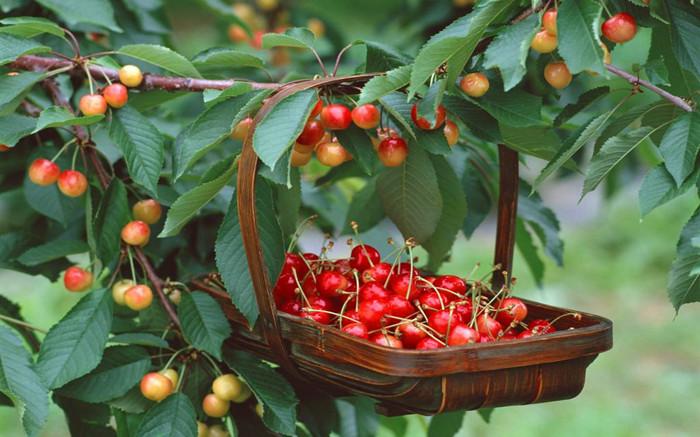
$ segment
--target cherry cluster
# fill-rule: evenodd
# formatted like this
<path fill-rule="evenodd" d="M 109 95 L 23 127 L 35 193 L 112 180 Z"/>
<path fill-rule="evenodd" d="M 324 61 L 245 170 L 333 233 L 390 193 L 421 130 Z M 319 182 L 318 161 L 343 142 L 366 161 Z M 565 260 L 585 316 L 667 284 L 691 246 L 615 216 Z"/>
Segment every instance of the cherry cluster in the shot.
<path fill-rule="evenodd" d="M 425 350 L 476 343 L 522 339 L 554 332 L 557 319 L 550 321 L 542 319 L 525 322 L 528 312 L 526 304 L 520 299 L 510 296 L 506 287 L 495 293 L 482 281 L 466 280 L 454 275 L 430 275 L 413 266 L 413 262 L 399 262 L 401 251 L 393 263 L 382 261 L 380 253 L 369 244 L 357 244 L 352 250 L 349 258 L 330 260 L 312 253 L 287 253 L 284 266 L 273 290 L 274 299 L 279 311 L 312 320 L 324 325 L 333 325 L 345 333 L 391 348 Z"/>
<path fill-rule="evenodd" d="M 611 42 L 620 44 L 630 41 L 636 35 L 637 27 L 634 17 L 628 13 L 622 12 L 612 16 L 603 23 L 601 29 L 603 35 Z M 557 26 L 557 9 L 549 9 L 542 15 L 542 28 L 534 37 L 531 42 L 531 48 L 538 53 L 546 54 L 554 51 L 558 47 Z M 564 89 L 572 82 L 572 76 L 565 62 L 557 60 L 546 64 L 544 71 L 544 78 L 551 86 L 557 89 Z M 611 55 L 607 46 L 601 42 L 600 46 L 604 55 L 603 61 L 607 64 L 611 63 Z"/>
<path fill-rule="evenodd" d="M 106 113 L 108 106 L 116 109 L 124 107 L 128 101 L 128 88 L 139 87 L 143 80 L 143 75 L 141 71 L 137 66 L 131 65 L 125 65 L 119 69 L 119 79 L 121 83 L 111 83 L 102 90 L 101 93 L 92 93 L 82 96 L 79 102 L 79 108 L 82 114 L 87 116 L 102 115 Z"/>

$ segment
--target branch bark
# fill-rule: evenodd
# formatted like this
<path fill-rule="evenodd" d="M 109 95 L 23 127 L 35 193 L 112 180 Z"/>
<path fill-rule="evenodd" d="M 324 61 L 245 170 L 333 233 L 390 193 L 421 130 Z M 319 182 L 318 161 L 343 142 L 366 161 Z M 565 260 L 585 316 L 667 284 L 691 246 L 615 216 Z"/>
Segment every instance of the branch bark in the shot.
<path fill-rule="evenodd" d="M 655 93 L 669 101 L 675 105 L 688 112 L 693 112 L 694 108 L 682 98 L 672 94 L 656 86 L 645 80 L 643 80 L 638 77 L 611 64 L 605 64 L 606 69 L 611 73 L 623 78 L 633 85 L 644 87 Z"/>

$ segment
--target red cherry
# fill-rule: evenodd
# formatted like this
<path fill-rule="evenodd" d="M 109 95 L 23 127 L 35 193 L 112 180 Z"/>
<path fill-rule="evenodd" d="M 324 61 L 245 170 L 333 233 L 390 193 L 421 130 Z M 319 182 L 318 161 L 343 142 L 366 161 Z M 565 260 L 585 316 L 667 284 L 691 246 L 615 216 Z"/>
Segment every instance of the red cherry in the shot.
<path fill-rule="evenodd" d="M 481 334 L 480 333 L 479 342 L 480 343 L 486 343 L 495 341 L 495 338 L 493 338 L 487 335 Z"/>
<path fill-rule="evenodd" d="M 528 324 L 529 329 L 536 335 L 543 334 L 551 333 L 556 331 L 556 329 L 549 321 L 542 319 L 536 319 Z"/>
<path fill-rule="evenodd" d="M 451 328 L 447 342 L 449 346 L 456 346 L 468 344 L 473 343 L 477 343 L 479 340 L 480 334 L 475 330 L 469 327 L 463 323 L 459 323 Z"/>
<path fill-rule="evenodd" d="M 336 261 L 333 264 L 334 269 L 344 275 L 348 275 L 352 272 L 352 268 L 348 259 L 340 259 Z"/>
<path fill-rule="evenodd" d="M 510 297 L 512 298 L 502 299 L 497 306 L 498 311 L 496 318 L 499 323 L 504 327 L 510 326 L 513 322 L 517 323 L 523 321 L 527 315 L 528 310 L 525 304 L 519 299 Z"/>
<path fill-rule="evenodd" d="M 331 167 L 336 167 L 347 161 L 350 155 L 346 149 L 339 142 L 322 142 L 316 150 L 316 157 L 321 164 Z"/>
<path fill-rule="evenodd" d="M 363 323 L 370 329 L 376 329 L 380 327 L 384 315 L 388 313 L 389 309 L 389 305 L 387 299 L 370 299 L 372 300 L 361 301 L 359 305 L 358 316 L 359 320 Z"/>
<path fill-rule="evenodd" d="M 295 270 L 296 274 L 299 279 L 305 276 L 308 271 L 308 267 L 304 260 L 300 255 L 293 253 L 286 253 L 284 264 L 282 269 L 282 273 L 292 275 Z"/>
<path fill-rule="evenodd" d="M 99 115 L 103 115 L 107 110 L 107 103 L 105 99 L 102 95 L 96 94 L 89 94 L 82 96 L 79 102 L 79 108 L 82 113 L 86 116 Z"/>
<path fill-rule="evenodd" d="M 406 323 L 399 326 L 399 331 L 401 334 L 401 340 L 405 348 L 412 349 L 416 348 L 417 344 L 422 340 L 427 337 L 427 335 L 424 330 L 418 327 L 414 321 L 410 323 Z"/>
<path fill-rule="evenodd" d="M 162 213 L 162 207 L 155 199 L 144 199 L 136 202 L 132 208 L 132 212 L 134 219 L 143 221 L 148 224 L 155 224 L 160 220 Z"/>
<path fill-rule="evenodd" d="M 436 340 L 430 337 L 426 337 L 417 344 L 415 348 L 417 350 L 430 350 L 435 349 L 444 348 L 445 346 Z"/>
<path fill-rule="evenodd" d="M 381 333 L 377 333 L 372 335 L 369 340 L 374 343 L 383 346 L 394 348 L 402 349 L 403 345 L 401 341 L 397 337 L 387 334 Z"/>
<path fill-rule="evenodd" d="M 300 303 L 295 301 L 288 301 L 279 306 L 279 311 L 283 312 L 297 316 L 299 316 L 302 309 L 302 307 Z"/>
<path fill-rule="evenodd" d="M 380 160 L 386 167 L 396 167 L 401 165 L 407 158 L 409 151 L 407 144 L 401 137 L 391 137 L 385 139 L 380 142 L 377 151 Z"/>
<path fill-rule="evenodd" d="M 341 330 L 346 333 L 360 338 L 367 339 L 368 337 L 368 330 L 366 326 L 360 322 L 355 322 L 342 326 Z"/>
<path fill-rule="evenodd" d="M 436 291 L 426 291 L 421 294 L 418 299 L 422 309 L 429 314 L 436 311 L 440 310 L 444 305 L 444 301 Z"/>
<path fill-rule="evenodd" d="M 455 311 L 461 316 L 463 320 L 471 320 L 473 313 L 473 305 L 471 299 L 467 299 L 460 301 L 455 304 Z"/>
<path fill-rule="evenodd" d="M 145 222 L 136 220 L 128 223 L 122 228 L 121 237 L 126 244 L 136 246 L 143 246 L 148 243 L 150 236 L 150 228 Z"/>
<path fill-rule="evenodd" d="M 413 272 L 414 276 L 420 275 L 418 274 L 421 273 L 408 262 L 401 262 L 397 267 L 395 273 L 400 274 Z"/>
<path fill-rule="evenodd" d="M 401 273 L 403 274 L 393 275 L 389 281 L 389 289 L 394 293 L 412 301 L 419 296 L 420 290 L 417 285 L 417 276 L 409 273 Z"/>
<path fill-rule="evenodd" d="M 476 321 L 477 327 L 478 332 L 483 335 L 487 336 L 492 339 L 497 338 L 502 331 L 502 325 L 495 319 L 485 314 L 481 314 L 483 315 L 478 316 Z"/>
<path fill-rule="evenodd" d="M 114 108 L 120 108 L 126 105 L 128 98 L 128 89 L 123 85 L 119 83 L 115 83 L 105 87 L 102 93 L 105 100 L 108 105 Z"/>
<path fill-rule="evenodd" d="M 297 138 L 296 142 L 303 145 L 312 146 L 316 145 L 323 137 L 325 133 L 323 126 L 319 121 L 315 120 L 311 120 L 306 123 L 301 134 Z"/>
<path fill-rule="evenodd" d="M 332 312 L 336 312 L 337 306 L 335 302 L 331 299 L 321 296 L 309 296 L 307 299 L 311 307 L 315 309 L 319 309 Z"/>
<path fill-rule="evenodd" d="M 499 341 L 507 341 L 514 340 L 517 338 L 516 333 L 512 330 L 507 330 L 499 339 Z"/>
<path fill-rule="evenodd" d="M 309 118 L 313 118 L 319 115 L 321 112 L 324 106 L 322 100 L 319 98 L 317 102 L 312 110 L 310 115 Z"/>
<path fill-rule="evenodd" d="M 386 299 L 390 297 L 391 293 L 379 283 L 375 282 L 368 282 L 360 286 L 359 293 L 359 297 L 361 301 L 369 300 L 374 299 Z"/>
<path fill-rule="evenodd" d="M 438 107 L 435 114 L 435 121 L 433 125 L 426 119 L 422 117 L 418 117 L 417 108 L 417 104 L 414 104 L 411 111 L 411 117 L 414 123 L 420 128 L 424 130 L 433 130 L 441 127 L 445 120 L 446 112 L 444 106 L 440 105 Z"/>
<path fill-rule="evenodd" d="M 332 297 L 337 297 L 342 294 L 338 292 L 345 290 L 349 284 L 347 278 L 337 271 L 326 271 L 317 276 L 317 286 L 318 292 L 325 296 Z"/>
<path fill-rule="evenodd" d="M 78 171 L 72 170 L 64 170 L 59 177 L 57 183 L 59 190 L 65 195 L 69 197 L 79 197 L 87 190 L 88 182 L 84 174 Z"/>
<path fill-rule="evenodd" d="M 443 129 L 444 135 L 449 146 L 454 146 L 458 142 L 459 138 L 459 129 L 457 125 L 453 122 L 449 120 L 446 120 L 445 125 Z"/>
<path fill-rule="evenodd" d="M 389 308 L 389 313 L 396 317 L 406 318 L 416 312 L 415 308 L 410 301 L 401 296 L 397 295 L 392 295 L 388 298 Z"/>
<path fill-rule="evenodd" d="M 93 280 L 93 276 L 91 272 L 76 266 L 72 266 L 67 269 L 64 274 L 64 285 L 67 290 L 73 292 L 82 292 L 87 290 L 91 287 Z"/>
<path fill-rule="evenodd" d="M 38 158 L 33 161 L 28 170 L 28 178 L 34 183 L 41 186 L 51 185 L 57 181 L 60 175 L 61 171 L 58 165 L 48 159 L 42 158 Z"/>
<path fill-rule="evenodd" d="M 456 312 L 445 309 L 434 312 L 430 315 L 428 321 L 429 326 L 433 328 L 437 332 L 441 335 L 445 335 L 449 329 L 462 321 L 460 316 Z"/>
<path fill-rule="evenodd" d="M 557 35 L 557 22 L 556 24 L 557 16 L 557 9 L 549 9 L 543 14 L 542 21 L 543 28 L 552 35 Z"/>
<path fill-rule="evenodd" d="M 348 128 L 352 122 L 352 118 L 350 109 L 344 105 L 340 104 L 330 104 L 322 109 L 320 115 L 321 121 L 326 128 L 332 130 L 343 130 Z"/>
<path fill-rule="evenodd" d="M 352 109 L 351 115 L 353 122 L 359 127 L 363 129 L 370 129 L 374 128 L 379 124 L 380 118 L 380 113 L 376 106 L 372 104 L 365 104 Z"/>
<path fill-rule="evenodd" d="M 362 282 L 368 282 L 375 281 L 383 284 L 388 277 L 391 271 L 391 265 L 383 262 L 378 262 L 380 263 L 375 263 L 374 267 L 369 268 L 363 271 L 361 275 Z"/>
<path fill-rule="evenodd" d="M 359 317 L 358 312 L 353 309 L 349 310 L 348 310 L 343 313 L 344 317 L 344 323 L 349 321 L 352 320 L 356 322 L 359 322 Z"/>
<path fill-rule="evenodd" d="M 279 303 L 295 299 L 296 295 L 297 283 L 295 279 L 292 274 L 282 273 L 279 277 L 273 289 L 273 293 L 276 303 L 280 304 Z"/>
<path fill-rule="evenodd" d="M 534 332 L 528 329 L 523 331 L 517 335 L 517 339 L 526 339 L 536 335 L 538 334 L 532 333 Z"/>
<path fill-rule="evenodd" d="M 602 34 L 609 40 L 616 43 L 624 43 L 634 38 L 637 31 L 637 26 L 635 18 L 627 12 L 621 12 L 607 19 L 602 25 Z"/>
<path fill-rule="evenodd" d="M 454 275 L 444 275 L 436 278 L 433 284 L 440 292 L 443 297 L 450 301 L 458 299 L 458 295 L 464 295 L 467 290 L 467 286 L 464 280 Z"/>
<path fill-rule="evenodd" d="M 375 248 L 369 245 L 357 245 L 352 249 L 351 253 L 350 266 L 360 271 L 363 271 L 370 268 L 381 261 L 381 255 Z"/>
<path fill-rule="evenodd" d="M 329 313 L 317 311 L 312 311 L 319 308 L 309 308 L 302 309 L 299 315 L 303 318 L 309 319 L 314 321 L 318 323 L 327 325 L 331 323 L 331 316 Z"/>

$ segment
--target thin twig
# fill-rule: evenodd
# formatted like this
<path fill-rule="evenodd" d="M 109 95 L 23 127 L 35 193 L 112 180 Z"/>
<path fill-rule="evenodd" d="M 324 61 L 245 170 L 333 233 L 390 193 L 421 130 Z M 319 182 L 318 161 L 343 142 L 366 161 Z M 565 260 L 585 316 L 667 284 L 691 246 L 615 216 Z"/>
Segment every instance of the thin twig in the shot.
<path fill-rule="evenodd" d="M 687 112 L 693 112 L 694 108 L 682 98 L 674 95 L 652 84 L 651 83 L 625 71 L 611 64 L 605 64 L 606 69 L 610 72 L 626 80 L 633 85 L 638 86 L 636 85 L 646 88 L 662 97 Z"/>
<path fill-rule="evenodd" d="M 7 316 L 0 314 L 0 320 L 6 321 L 6 322 L 36 331 L 45 334 L 47 333 L 47 331 L 41 328 L 39 328 L 26 322 Z"/>

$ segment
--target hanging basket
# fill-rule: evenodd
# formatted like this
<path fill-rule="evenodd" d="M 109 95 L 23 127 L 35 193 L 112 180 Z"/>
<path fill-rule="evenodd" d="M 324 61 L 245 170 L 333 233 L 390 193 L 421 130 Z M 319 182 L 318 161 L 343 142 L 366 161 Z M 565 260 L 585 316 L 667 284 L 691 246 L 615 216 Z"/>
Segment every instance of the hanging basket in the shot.
<path fill-rule="evenodd" d="M 302 81 L 284 85 L 258 111 L 244 144 L 239 163 L 237 186 L 238 213 L 244 245 L 261 318 L 251 331 L 245 319 L 233 306 L 227 293 L 204 287 L 220 301 L 234 328 L 234 334 L 228 342 L 234 347 L 245 349 L 277 364 L 292 381 L 308 381 L 334 395 L 364 395 L 378 400 L 378 412 L 387 415 L 417 414 L 432 415 L 444 412 L 545 402 L 573 398 L 583 389 L 586 367 L 601 353 L 612 348 L 612 323 L 603 317 L 579 312 L 581 318 L 565 318 L 558 323 L 557 332 L 514 341 L 482 343 L 424 351 L 387 348 L 344 333 L 333 327 L 277 311 L 272 296 L 272 283 L 265 268 L 256 224 L 255 185 L 258 160 L 251 144 L 255 126 L 280 100 L 294 93 L 311 88 L 332 89 L 334 94 L 353 93 L 373 74 Z M 501 286 L 512 266 L 519 175 L 517 153 L 501 145 L 499 149 L 500 180 L 495 258 L 494 264 L 501 267 L 493 275 L 494 289 Z M 528 320 L 552 319 L 572 311 L 524 300 L 528 307 Z"/>

